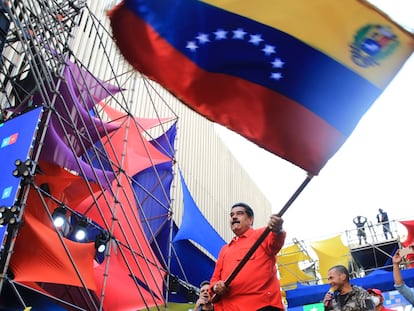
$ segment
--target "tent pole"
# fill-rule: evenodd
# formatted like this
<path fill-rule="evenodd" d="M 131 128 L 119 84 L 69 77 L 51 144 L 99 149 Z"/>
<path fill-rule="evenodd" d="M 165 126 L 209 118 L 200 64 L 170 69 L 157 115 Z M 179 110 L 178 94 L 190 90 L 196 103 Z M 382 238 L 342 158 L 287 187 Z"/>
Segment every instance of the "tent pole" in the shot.
<path fill-rule="evenodd" d="M 170 288 L 169 287 L 171 275 L 171 264 L 172 252 L 173 226 L 173 220 L 171 208 L 171 204 L 170 206 L 170 228 L 169 237 L 168 250 L 167 265 L 167 269 L 168 273 L 166 279 L 166 283 L 165 302 L 165 307 L 169 306 L 168 305 L 169 297 L 169 292 Z"/>
<path fill-rule="evenodd" d="M 262 233 L 239 263 L 228 277 L 224 282 L 226 286 L 229 286 L 230 284 L 247 262 L 260 245 L 271 231 L 271 228 L 267 227 Z M 279 212 L 277 215 L 281 218 L 287 210 L 308 184 L 314 176 L 309 174 L 301 184 Z M 215 294 L 212 298 L 213 303 L 219 301 L 219 295 Z"/>

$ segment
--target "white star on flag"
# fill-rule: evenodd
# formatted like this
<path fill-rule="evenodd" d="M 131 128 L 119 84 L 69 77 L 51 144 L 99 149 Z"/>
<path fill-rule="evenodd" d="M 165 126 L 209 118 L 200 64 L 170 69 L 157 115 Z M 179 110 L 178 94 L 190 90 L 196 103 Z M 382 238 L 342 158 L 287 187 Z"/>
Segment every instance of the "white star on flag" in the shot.
<path fill-rule="evenodd" d="M 264 41 L 261 36 L 262 35 L 256 34 L 254 35 L 250 35 L 250 38 L 249 43 L 251 43 L 255 45 L 259 45 L 260 43 L 260 42 Z"/>
<path fill-rule="evenodd" d="M 275 80 L 279 80 L 283 77 L 281 73 L 277 72 L 278 73 L 271 73 L 271 77 L 270 78 Z"/>
<path fill-rule="evenodd" d="M 233 32 L 233 39 L 239 39 L 243 40 L 245 35 L 248 33 L 243 30 L 243 29 L 240 28 L 234 31 Z"/>
<path fill-rule="evenodd" d="M 187 42 L 186 48 L 187 48 L 192 51 L 195 52 L 198 47 L 194 41 L 191 41 Z"/>
<path fill-rule="evenodd" d="M 228 38 L 227 37 L 227 31 L 221 30 L 223 29 L 219 29 L 215 32 L 214 33 L 216 37 L 216 40 L 220 40 Z"/>
<path fill-rule="evenodd" d="M 197 37 L 195 38 L 200 42 L 198 43 L 203 44 L 209 42 L 210 42 L 209 37 L 209 35 L 204 33 L 199 33 Z"/>
<path fill-rule="evenodd" d="M 276 52 L 275 50 L 275 46 L 268 45 L 266 44 L 264 48 L 261 50 L 266 54 L 264 55 L 268 56 Z"/>
<path fill-rule="evenodd" d="M 279 58 L 275 58 L 273 62 L 271 63 L 273 66 L 273 68 L 282 68 L 284 64 L 284 62 Z"/>

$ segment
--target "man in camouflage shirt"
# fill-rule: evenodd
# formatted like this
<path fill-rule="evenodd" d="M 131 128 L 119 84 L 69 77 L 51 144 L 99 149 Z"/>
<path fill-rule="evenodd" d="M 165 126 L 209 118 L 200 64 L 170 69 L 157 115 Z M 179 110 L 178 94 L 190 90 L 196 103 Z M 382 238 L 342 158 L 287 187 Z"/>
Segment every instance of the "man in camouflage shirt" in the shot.
<path fill-rule="evenodd" d="M 344 311 L 363 311 L 367 310 L 371 311 L 375 311 L 375 306 L 368 292 L 361 287 L 350 284 L 349 272 L 348 272 L 347 268 L 341 265 L 337 265 L 329 269 L 328 274 L 328 281 L 331 286 L 330 291 L 325 296 L 324 300 L 325 310 Z"/>

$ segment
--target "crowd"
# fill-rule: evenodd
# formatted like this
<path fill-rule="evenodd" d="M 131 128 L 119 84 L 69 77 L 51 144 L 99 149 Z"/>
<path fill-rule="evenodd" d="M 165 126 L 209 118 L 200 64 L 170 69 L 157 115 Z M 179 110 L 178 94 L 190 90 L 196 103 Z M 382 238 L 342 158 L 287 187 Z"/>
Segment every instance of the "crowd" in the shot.
<path fill-rule="evenodd" d="M 283 229 L 283 220 L 280 216 L 275 214 L 270 216 L 267 226 L 259 229 L 253 229 L 254 213 L 252 208 L 245 203 L 236 203 L 231 207 L 229 221 L 230 227 L 234 234 L 234 238 L 221 249 L 211 279 L 200 284 L 200 295 L 193 310 L 198 311 L 206 310 L 245 311 L 280 311 L 285 309 L 283 304 L 281 291 L 276 269 L 277 254 L 283 247 L 286 235 Z M 351 284 L 349 271 L 344 265 L 337 265 L 330 268 L 328 272 L 328 282 L 331 288 L 321 299 L 325 310 L 342 311 L 388 311 L 382 291 L 377 288 L 364 288 Z M 409 248 L 403 251 L 397 250 L 393 257 L 393 272 L 395 287 L 405 298 L 409 303 L 414 304 L 414 291 L 405 284 L 400 271 L 400 266 L 404 257 L 411 251 L 414 255 L 414 249 Z M 388 217 L 384 211 L 379 208 L 378 223 L 383 225 L 384 235 L 393 237 L 389 229 Z M 363 228 L 366 222 L 366 217 L 359 216 L 354 220 L 359 231 L 358 236 L 366 241 Z M 237 272 L 234 276 L 235 269 Z"/>

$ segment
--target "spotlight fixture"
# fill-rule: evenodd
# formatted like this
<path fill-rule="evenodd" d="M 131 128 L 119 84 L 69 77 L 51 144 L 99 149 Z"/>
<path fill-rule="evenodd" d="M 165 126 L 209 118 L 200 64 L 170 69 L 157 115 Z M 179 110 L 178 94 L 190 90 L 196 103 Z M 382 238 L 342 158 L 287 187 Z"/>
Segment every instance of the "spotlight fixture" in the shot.
<path fill-rule="evenodd" d="M 32 169 L 34 164 L 32 160 L 28 159 L 25 161 L 24 162 L 19 159 L 16 159 L 14 163 L 16 167 L 16 168 L 12 173 L 14 177 L 23 177 L 25 178 L 30 176 L 31 174 L 31 169 Z"/>
<path fill-rule="evenodd" d="M 169 281 L 168 289 L 171 294 L 177 294 L 179 292 L 179 288 L 180 286 L 178 278 L 174 276 L 170 276 Z"/>
<path fill-rule="evenodd" d="M 95 247 L 98 253 L 103 253 L 107 249 L 108 243 L 110 239 L 108 232 L 105 231 L 96 236 L 95 243 Z"/>
<path fill-rule="evenodd" d="M 5 225 L 7 224 L 9 219 L 7 218 L 9 217 L 8 214 L 7 210 L 8 210 L 6 206 L 4 206 L 4 205 L 0 207 L 0 225 Z"/>
<path fill-rule="evenodd" d="M 82 241 L 86 239 L 87 233 L 87 227 L 86 229 L 87 224 L 87 220 L 83 218 L 80 218 L 74 229 L 74 236 L 77 241 Z"/>
<path fill-rule="evenodd" d="M 65 207 L 61 206 L 58 206 L 54 211 L 52 215 L 54 226 L 57 228 L 61 228 L 67 223 L 66 216 L 67 211 Z"/>
<path fill-rule="evenodd" d="M 18 223 L 19 221 L 20 207 L 16 205 L 14 205 L 9 208 L 8 207 L 4 205 L 0 207 L 0 225 L 6 225 L 8 224 L 12 225 Z"/>

